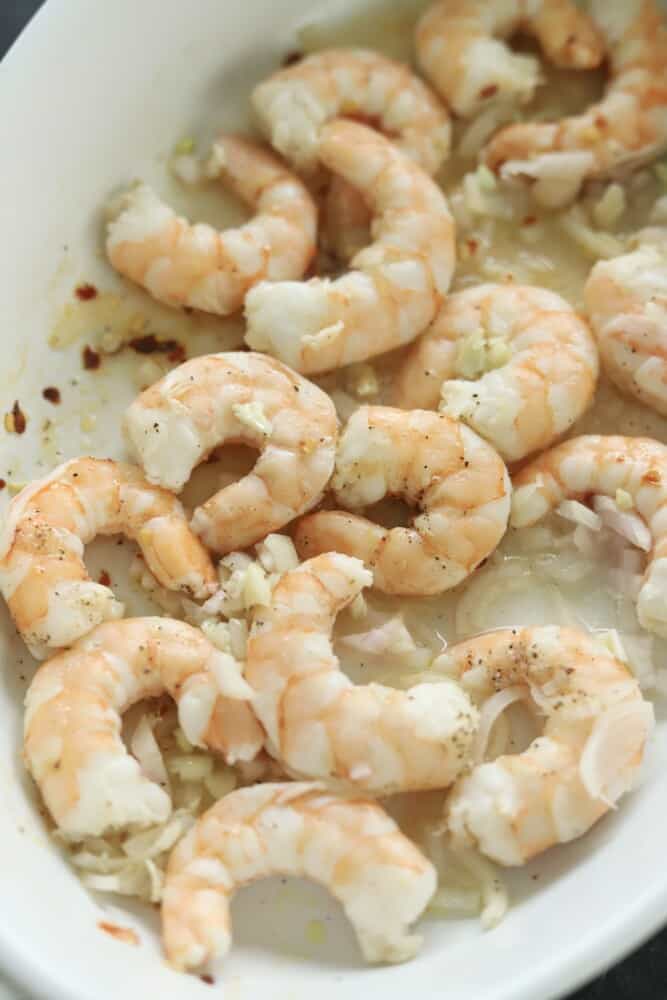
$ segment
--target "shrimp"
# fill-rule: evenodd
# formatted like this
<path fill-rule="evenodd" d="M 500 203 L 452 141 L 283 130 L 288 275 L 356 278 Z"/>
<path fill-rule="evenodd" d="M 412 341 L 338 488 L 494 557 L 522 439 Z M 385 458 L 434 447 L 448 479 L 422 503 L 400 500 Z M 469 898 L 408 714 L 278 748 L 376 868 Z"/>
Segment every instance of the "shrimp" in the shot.
<path fill-rule="evenodd" d="M 354 122 L 336 120 L 322 128 L 318 148 L 321 162 L 363 192 L 374 212 L 373 243 L 352 258 L 350 271 L 334 281 L 315 278 L 308 282 L 259 283 L 246 297 L 247 342 L 252 349 L 268 351 L 303 373 L 323 372 L 374 356 L 411 341 L 431 323 L 451 281 L 455 257 L 455 227 L 445 196 L 432 179 L 406 155 L 381 134 Z"/>
<path fill-rule="evenodd" d="M 560 206 L 575 198 L 583 182 L 590 178 L 620 177 L 658 156 L 667 146 L 667 25 L 654 0 L 634 0 L 619 5 L 605 0 L 591 0 L 590 12 L 604 35 L 608 53 L 610 79 L 603 98 L 582 114 L 553 123 L 529 122 L 510 125 L 500 130 L 488 144 L 484 156 L 487 164 L 505 180 L 530 184 L 536 200 L 552 207 Z"/>
<path fill-rule="evenodd" d="M 264 734 L 247 700 L 252 693 L 233 658 L 217 650 L 199 630 L 179 621 L 156 617 L 107 622 L 43 665 L 35 676 L 27 692 L 24 731 L 25 761 L 57 826 L 69 837 L 79 838 L 131 824 L 146 825 L 165 821 L 172 809 L 168 793 L 142 773 L 139 763 L 128 753 L 121 737 L 121 715 L 141 699 L 157 697 L 166 691 L 177 701 L 179 722 L 190 743 L 219 752 L 229 764 L 253 759 L 263 746 Z"/>
<path fill-rule="evenodd" d="M 374 684 L 355 686 L 341 670 L 330 639 L 336 614 L 372 582 L 372 575 L 359 560 L 337 553 L 326 553 L 308 561 L 283 576 L 274 589 L 271 604 L 255 616 L 247 648 L 246 679 L 256 693 L 252 705 L 267 733 L 266 749 L 294 776 L 335 779 L 375 795 L 448 786 L 467 764 L 478 716 L 468 697 L 452 682 L 418 684 L 406 692 Z"/>
<path fill-rule="evenodd" d="M 164 587 L 202 599 L 213 593 L 218 585 L 215 570 L 203 545 L 190 529 L 180 502 L 171 494 L 150 484 L 135 466 L 94 458 L 77 458 L 58 466 L 49 476 L 28 486 L 12 501 L 0 540 L 0 588 L 19 632 L 35 657 L 42 658 L 55 648 L 67 646 L 101 622 L 122 616 L 124 609 L 107 586 L 91 581 L 83 559 L 83 547 L 98 534 L 110 535 L 121 532 L 138 542 L 149 569 Z"/>
<path fill-rule="evenodd" d="M 420 410 L 407 412 L 387 407 L 365 406 L 358 409 L 349 420 L 340 441 L 332 484 L 335 499 L 346 509 L 362 508 L 376 503 L 386 496 L 397 496 L 420 510 L 410 527 L 385 528 L 361 516 L 337 511 L 321 511 L 300 520 L 295 529 L 295 544 L 302 559 L 331 548 L 361 558 L 373 570 L 375 586 L 386 593 L 409 595 L 436 594 L 460 584 L 495 548 L 505 533 L 510 511 L 510 482 L 504 463 L 494 449 L 469 428 L 443 414 Z"/>
<path fill-rule="evenodd" d="M 354 928 L 365 959 L 370 962 L 403 962 L 415 956 L 422 944 L 422 938 L 409 932 L 409 927 L 419 918 L 435 891 L 437 878 L 434 867 L 376 803 L 334 795 L 317 783 L 268 784 L 240 789 L 224 797 L 206 812 L 176 846 L 169 859 L 163 895 L 162 918 L 164 947 L 169 961 L 179 970 L 199 968 L 225 956 L 231 947 L 230 899 L 242 885 L 276 874 L 309 878 L 324 885 L 342 905 Z"/>
<path fill-rule="evenodd" d="M 256 210 L 256 215 L 244 226 L 220 232 L 205 223 L 192 224 L 177 215 L 146 183 L 133 187 L 112 204 L 106 246 L 110 262 L 120 273 L 145 288 L 154 298 L 171 306 L 194 308 L 225 316 L 241 308 L 248 289 L 263 279 L 280 280 L 301 278 L 315 254 L 317 215 L 315 204 L 305 185 L 278 159 L 258 144 L 235 136 L 222 136 L 216 141 L 207 169 L 208 177 L 222 177 L 231 189 Z"/>
<path fill-rule="evenodd" d="M 422 71 L 458 115 L 468 117 L 475 115 L 490 101 L 509 100 L 525 103 L 531 99 L 540 81 L 539 63 L 534 57 L 512 52 L 503 40 L 519 31 L 535 35 L 548 58 L 556 65 L 573 69 L 589 69 L 601 64 L 604 54 L 603 42 L 592 20 L 569 0 L 452 0 L 440 0 L 427 10 L 418 23 L 415 38 L 417 61 Z"/>
<path fill-rule="evenodd" d="M 492 444 L 506 461 L 514 462 L 537 450 L 548 446 L 583 414 L 593 400 L 599 365 L 595 342 L 587 325 L 561 296 L 539 287 L 492 284 L 483 284 L 449 296 L 433 324 L 409 352 L 398 373 L 394 393 L 397 406 L 436 408 L 442 394 L 440 410 L 464 422 Z"/>
<path fill-rule="evenodd" d="M 274 359 L 247 352 L 232 352 L 198 357 L 179 366 L 141 394 L 127 410 L 123 429 L 149 480 L 177 492 L 185 485 L 193 468 L 224 443 L 244 443 L 261 451 L 254 469 L 241 480 L 220 490 L 193 512 L 192 527 L 210 548 L 224 553 L 251 545 L 317 504 L 333 470 L 337 432 L 337 418 L 332 400 L 320 389 Z"/>
<path fill-rule="evenodd" d="M 667 446 L 652 439 L 617 436 L 586 435 L 571 439 L 534 459 L 514 477 L 511 523 L 514 528 L 533 525 L 567 498 L 583 500 L 595 493 L 615 499 L 619 489 L 629 494 L 636 512 L 643 518 L 650 532 L 652 547 L 637 601 L 638 618 L 643 628 L 667 637 Z"/>
<path fill-rule="evenodd" d="M 601 261 L 595 265 L 587 281 L 584 292 L 585 302 L 592 326 L 597 338 L 603 366 L 607 375 L 622 391 L 635 397 L 667 417 L 667 229 L 654 229 L 650 231 L 651 242 L 643 242 L 643 234 L 639 233 L 639 246 L 630 253 L 611 260 Z"/>
<path fill-rule="evenodd" d="M 263 126 L 273 145 L 299 170 L 312 173 L 318 165 L 318 142 L 321 126 L 339 115 L 351 116 L 375 126 L 387 135 L 430 175 L 435 174 L 449 153 L 451 128 L 448 112 L 428 87 L 405 66 L 372 51 L 361 49 L 331 49 L 316 53 L 274 74 L 255 89 L 253 100 Z M 372 213 L 363 197 L 355 188 L 339 177 L 333 177 L 327 193 L 324 234 L 328 248 L 342 259 L 348 260 L 367 244 Z"/>
<path fill-rule="evenodd" d="M 653 707 L 643 699 L 637 681 L 626 666 L 614 658 L 586 634 L 574 629 L 547 627 L 504 629 L 484 634 L 452 647 L 442 659 L 443 667 L 467 689 L 486 699 L 513 686 L 522 687 L 538 713 L 545 718 L 543 733 L 522 753 L 504 755 L 476 766 L 454 786 L 445 803 L 445 828 L 457 846 L 474 846 L 502 865 L 522 865 L 541 851 L 581 836 L 636 783 L 646 743 L 654 725 Z"/>

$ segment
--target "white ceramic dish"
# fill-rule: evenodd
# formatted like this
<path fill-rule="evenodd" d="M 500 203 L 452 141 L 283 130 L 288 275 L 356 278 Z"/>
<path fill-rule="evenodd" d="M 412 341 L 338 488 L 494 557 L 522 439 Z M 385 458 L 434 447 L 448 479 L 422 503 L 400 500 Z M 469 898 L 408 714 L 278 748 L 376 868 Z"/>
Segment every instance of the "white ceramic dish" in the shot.
<path fill-rule="evenodd" d="M 242 126 L 249 85 L 293 47 L 295 26 L 326 8 L 327 16 L 363 0 L 244 0 L 243 4 L 216 0 L 119 0 L 102 4 L 81 0 L 50 0 L 4 61 L 0 73 L 0 119 L 3 124 L 3 154 L 1 274 L 4 343 L 0 401 L 4 413 L 18 397 L 30 417 L 24 437 L 3 435 L 0 451 L 0 476 L 27 479 L 45 465 L 92 448 L 100 455 L 117 448 L 117 415 L 133 390 L 119 371 L 106 377 L 104 407 L 91 443 L 84 440 L 79 417 L 98 393 L 93 377 L 82 373 L 77 386 L 67 382 L 79 369 L 79 343 L 68 352 L 50 352 L 46 341 L 62 290 L 95 273 L 100 204 L 116 184 L 139 172 L 155 172 L 155 153 L 170 149 L 175 137 L 211 125 Z M 664 832 L 667 813 L 667 726 L 660 726 L 654 743 L 646 782 L 618 814 L 608 818 L 582 842 L 552 853 L 512 881 L 513 910 L 493 933 L 484 934 L 474 922 L 425 922 L 425 948 L 417 960 L 405 966 L 370 970 L 362 967 L 350 930 L 323 892 L 312 887 L 265 882 L 242 893 L 233 910 L 237 941 L 223 977 L 229 1000 L 353 999 L 371 990 L 387 999 L 446 996 L 451 1000 L 542 1000 L 563 995 L 641 942 L 667 917 L 667 873 L 664 862 Z M 0 688 L 2 899 L 0 922 L 0 966 L 33 994 L 53 1000 L 106 1000 L 159 995 L 166 1000 L 212 994 L 197 978 L 174 975 L 161 960 L 156 936 L 137 918 L 88 897 L 45 834 L 20 763 L 20 700 L 25 689 L 23 654 L 4 611 L 0 620 L 3 668 Z M 40 421 L 53 414 L 39 392 L 49 383 L 67 388 L 55 444 L 44 440 Z M 135 949 L 112 939 L 96 925 L 101 916 L 140 928 L 141 945 Z M 312 919 L 323 920 L 326 934 L 308 932 Z"/>

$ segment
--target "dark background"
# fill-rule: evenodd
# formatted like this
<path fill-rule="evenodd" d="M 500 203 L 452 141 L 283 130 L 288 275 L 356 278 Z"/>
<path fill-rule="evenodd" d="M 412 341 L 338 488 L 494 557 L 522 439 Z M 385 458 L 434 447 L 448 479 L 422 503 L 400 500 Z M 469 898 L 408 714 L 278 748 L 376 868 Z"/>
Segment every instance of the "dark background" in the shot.
<path fill-rule="evenodd" d="M 633 955 L 586 987 L 571 996 L 568 1000 L 667 1000 L 667 928 Z M 34 12 L 41 6 L 42 0 L 0 0 L 0 57 L 2 56 Z M 523 961 L 530 960 L 530 956 L 523 956 Z M 442 990 L 446 996 L 446 984 Z M 102 2 L 113 2 L 113 0 L 102 0 Z M 533 1000 L 543 1000 L 536 996 Z"/>

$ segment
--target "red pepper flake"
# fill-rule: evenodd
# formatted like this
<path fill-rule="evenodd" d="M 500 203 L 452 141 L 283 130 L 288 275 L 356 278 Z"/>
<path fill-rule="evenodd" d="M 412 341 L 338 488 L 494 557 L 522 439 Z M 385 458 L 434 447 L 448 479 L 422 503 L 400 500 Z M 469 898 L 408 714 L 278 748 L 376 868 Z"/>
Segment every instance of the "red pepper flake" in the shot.
<path fill-rule="evenodd" d="M 473 238 L 468 238 L 466 241 L 467 248 L 471 254 L 476 254 L 478 247 L 478 241 Z"/>
<path fill-rule="evenodd" d="M 95 370 L 99 368 L 101 364 L 101 355 L 86 344 L 82 352 L 83 366 L 86 370 Z"/>
<path fill-rule="evenodd" d="M 0 490 L 3 490 L 6 486 L 6 482 L 5 480 L 0 478 Z"/>
<path fill-rule="evenodd" d="M 527 226 L 531 226 L 537 224 L 537 217 L 533 215 L 527 215 L 522 221 L 522 225 Z"/>
<path fill-rule="evenodd" d="M 493 96 L 497 93 L 498 89 L 498 85 L 494 84 L 490 84 L 480 90 L 479 95 L 480 99 L 485 99 L 489 98 Z"/>
<path fill-rule="evenodd" d="M 10 416 L 13 432 L 17 434 L 22 434 L 25 432 L 27 424 L 27 418 L 21 409 L 19 402 L 16 399 L 13 404 Z"/>
<path fill-rule="evenodd" d="M 59 404 L 61 400 L 61 396 L 60 391 L 57 387 L 50 386 L 43 389 L 42 394 L 43 398 L 55 405 Z"/>
<path fill-rule="evenodd" d="M 78 299 L 82 301 L 88 301 L 97 297 L 98 291 L 94 285 L 90 283 L 82 283 L 76 287 L 75 294 Z"/>
<path fill-rule="evenodd" d="M 608 120 L 605 116 L 601 114 L 597 114 L 594 119 L 595 126 L 601 130 L 605 130 L 608 126 Z"/>
<path fill-rule="evenodd" d="M 131 944 L 137 946 L 140 942 L 139 937 L 133 929 L 127 928 L 105 921 L 98 921 L 97 926 L 102 930 L 116 939 L 125 943 Z"/>
<path fill-rule="evenodd" d="M 109 573 L 104 568 L 100 573 L 98 580 L 99 583 L 104 586 L 110 586 L 111 582 L 111 578 Z"/>
<path fill-rule="evenodd" d="M 299 62 L 303 57 L 303 53 L 297 50 L 294 50 L 287 53 L 282 62 L 282 67 L 288 67 L 293 65 Z"/>
<path fill-rule="evenodd" d="M 160 340 L 153 334 L 135 338 L 128 342 L 131 349 L 140 354 L 163 353 L 167 355 L 169 361 L 178 362 L 185 360 L 186 354 L 185 348 L 181 343 L 174 339 Z"/>
<path fill-rule="evenodd" d="M 201 981 L 208 985 L 214 985 L 215 981 L 213 977 L 209 974 L 201 974 L 200 977 Z"/>

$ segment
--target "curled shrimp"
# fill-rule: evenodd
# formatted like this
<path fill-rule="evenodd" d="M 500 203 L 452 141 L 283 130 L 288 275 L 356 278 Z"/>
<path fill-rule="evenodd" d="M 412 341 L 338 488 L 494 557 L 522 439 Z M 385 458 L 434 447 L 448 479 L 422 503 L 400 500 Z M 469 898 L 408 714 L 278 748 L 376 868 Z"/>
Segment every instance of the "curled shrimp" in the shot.
<path fill-rule="evenodd" d="M 449 296 L 432 325 L 412 347 L 397 375 L 394 399 L 402 408 L 436 408 L 464 422 L 493 444 L 505 460 L 513 462 L 546 447 L 572 426 L 593 401 L 599 366 L 595 342 L 587 325 L 561 296 L 539 287 L 492 284 L 483 284 Z"/>
<path fill-rule="evenodd" d="M 418 23 L 415 38 L 417 61 L 422 71 L 458 115 L 468 117 L 477 114 L 489 101 L 510 100 L 525 103 L 531 99 L 540 80 L 539 63 L 534 57 L 512 52 L 503 40 L 520 31 L 536 37 L 550 61 L 558 66 L 576 69 L 593 68 L 601 63 L 604 53 L 603 42 L 591 19 L 570 0 L 508 0 L 500 4 L 492 0 L 440 0 L 427 10 Z"/>
<path fill-rule="evenodd" d="M 376 126 L 386 134 L 429 174 L 435 174 L 449 153 L 451 129 L 448 112 L 429 88 L 404 65 L 366 49 L 331 49 L 316 53 L 274 74 L 254 90 L 253 101 L 263 126 L 273 145 L 299 170 L 311 172 L 318 166 L 318 138 L 323 124 L 340 115 L 351 116 Z M 371 212 L 361 192 L 338 176 L 332 179 L 326 196 L 325 237 L 328 248 L 342 259 L 348 260 L 368 243 Z"/>
<path fill-rule="evenodd" d="M 91 580 L 83 560 L 83 547 L 97 535 L 123 533 L 138 543 L 149 568 L 163 586 L 202 599 L 213 593 L 217 585 L 215 570 L 201 542 L 189 528 L 181 503 L 171 494 L 150 484 L 135 466 L 96 458 L 76 458 L 58 467 L 50 475 L 26 487 L 11 503 L 0 543 L 0 588 L 18 630 L 34 655 L 41 659 L 55 648 L 67 646 L 101 622 L 122 616 L 124 608 L 108 587 Z"/>
<path fill-rule="evenodd" d="M 318 502 L 333 469 L 338 422 L 332 401 L 319 388 L 274 359 L 249 352 L 231 352 L 200 357 L 184 363 L 139 395 L 127 410 L 124 425 L 126 436 L 150 480 L 178 492 L 186 483 L 193 469 L 224 443 L 244 443 L 261 451 L 253 470 L 241 480 L 220 490 L 194 512 L 192 526 L 210 548 L 222 553 L 243 548 L 267 536 Z"/>
<path fill-rule="evenodd" d="M 321 162 L 363 192 L 375 214 L 372 229 L 374 242 L 352 258 L 350 271 L 334 281 L 315 278 L 307 282 L 262 283 L 250 291 L 245 303 L 248 328 L 245 341 L 254 349 L 267 351 L 303 373 L 322 372 L 365 359 L 412 341 L 432 321 L 451 280 L 455 259 L 454 224 L 443 192 L 423 170 L 381 134 L 354 122 L 338 120 L 322 127 L 318 149 Z"/>
<path fill-rule="evenodd" d="M 658 156 L 667 145 L 667 26 L 654 0 L 637 0 L 631 3 L 615 4 L 605 0 L 592 0 L 590 10 L 605 39 L 609 63 L 609 81 L 603 99 L 583 113 L 554 123 L 529 122 L 510 125 L 500 130 L 485 149 L 486 163 L 505 179 L 529 183 L 536 199 L 550 206 L 563 205 L 574 198 L 586 179 L 621 175 Z"/>
<path fill-rule="evenodd" d="M 651 242 L 643 242 L 639 233 L 640 245 L 632 252 L 614 259 L 598 262 L 590 274 L 584 290 L 585 302 L 591 324 L 596 335 L 605 372 L 622 391 L 637 398 L 663 415 L 667 417 L 667 229 L 650 231 Z"/>
<path fill-rule="evenodd" d="M 179 722 L 190 743 L 218 752 L 229 762 L 252 759 L 263 746 L 264 733 L 246 699 L 252 694 L 234 658 L 217 650 L 199 630 L 179 621 L 155 617 L 105 623 L 40 668 L 27 691 L 24 733 L 25 761 L 57 826 L 70 837 L 79 838 L 131 824 L 146 825 L 165 821 L 172 809 L 168 792 L 143 774 L 138 762 L 128 753 L 121 737 L 121 716 L 133 703 L 168 692 L 178 703 Z"/>
<path fill-rule="evenodd" d="M 231 792 L 208 810 L 172 851 L 168 864 L 162 904 L 163 941 L 168 960 L 178 969 L 195 969 L 225 956 L 231 945 L 230 899 L 239 888 L 258 879 L 276 875 L 304 877 L 323 884 L 342 905 L 355 930 L 364 957 L 370 962 L 402 962 L 415 956 L 423 940 L 408 929 L 418 919 L 435 891 L 437 878 L 433 866 L 379 806 L 372 802 L 333 795 L 318 783 L 266 784 Z"/>
<path fill-rule="evenodd" d="M 524 688 L 524 696 L 545 719 L 543 732 L 523 753 L 503 755 L 491 762 L 480 763 L 456 783 L 445 803 L 445 828 L 459 846 L 475 846 L 502 865 L 521 865 L 542 851 L 581 836 L 636 783 L 646 743 L 654 724 L 652 705 L 643 699 L 638 684 L 628 668 L 579 630 L 550 627 L 504 629 L 484 634 L 452 647 L 442 659 L 443 668 L 478 698 L 486 699 L 509 688 Z"/>
<path fill-rule="evenodd" d="M 317 216 L 315 204 L 304 184 L 275 156 L 259 145 L 236 136 L 222 136 L 216 141 L 207 169 L 210 178 L 222 177 L 228 186 L 256 211 L 256 215 L 242 227 L 221 232 L 204 223 L 192 224 L 180 217 L 146 184 L 135 186 L 112 204 L 106 247 L 110 262 L 121 274 L 142 286 L 156 299 L 171 306 L 196 308 L 224 316 L 241 308 L 248 289 L 263 279 L 280 280 L 300 278 L 308 268 L 315 251 Z"/>
<path fill-rule="evenodd" d="M 341 437 L 331 486 L 336 500 L 347 509 L 365 508 L 388 496 L 399 497 L 420 510 L 410 526 L 387 529 L 362 516 L 341 511 L 320 511 L 298 521 L 294 543 L 303 559 L 330 549 L 361 558 L 373 570 L 375 587 L 389 594 L 424 595 L 439 593 L 460 583 L 493 551 L 505 533 L 510 510 L 510 479 L 500 456 L 471 429 L 445 415 L 422 410 L 404 411 L 387 407 L 365 406 L 353 413 Z"/>
<path fill-rule="evenodd" d="M 477 723 L 477 714 L 467 696 L 451 682 L 418 684 L 406 692 L 374 684 L 355 686 L 341 670 L 330 639 L 336 615 L 372 582 L 372 576 L 359 560 L 337 553 L 327 553 L 307 561 L 283 576 L 274 589 L 270 606 L 256 615 L 247 647 L 246 678 L 256 693 L 252 704 L 267 733 L 267 749 L 292 774 L 304 777 L 338 779 L 374 794 L 447 787 L 466 765 Z"/>
<path fill-rule="evenodd" d="M 667 637 L 667 446 L 652 439 L 617 436 L 588 435 L 571 439 L 535 458 L 514 477 L 511 522 L 514 527 L 531 526 L 566 499 L 585 500 L 592 495 L 599 494 L 615 499 L 619 490 L 628 495 L 635 511 L 645 522 L 650 533 L 650 551 L 644 577 L 637 600 L 638 617 L 642 627 Z"/>

